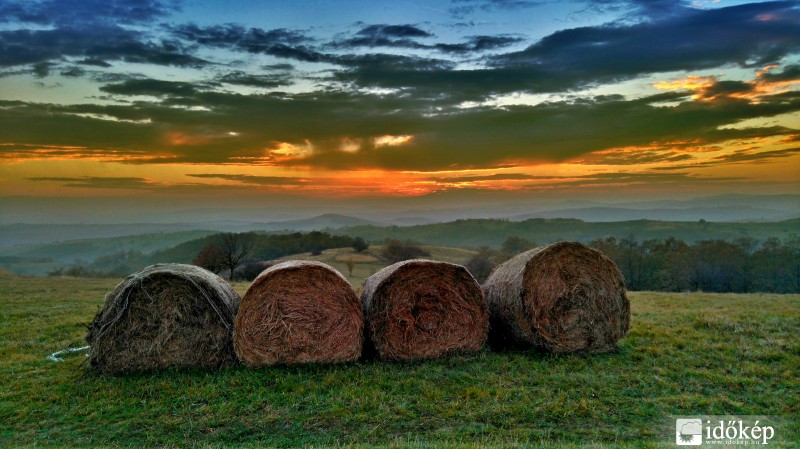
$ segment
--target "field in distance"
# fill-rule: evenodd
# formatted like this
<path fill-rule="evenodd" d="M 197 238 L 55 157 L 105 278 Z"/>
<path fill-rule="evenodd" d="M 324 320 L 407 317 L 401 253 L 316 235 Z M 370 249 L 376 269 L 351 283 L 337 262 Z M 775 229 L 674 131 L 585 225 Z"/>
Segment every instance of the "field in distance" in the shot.
<path fill-rule="evenodd" d="M 279 261 L 290 260 L 313 260 L 322 262 L 332 266 L 345 276 L 355 289 L 359 290 L 366 278 L 390 264 L 382 256 L 384 245 L 372 245 L 367 249 L 358 254 L 351 248 L 340 248 L 324 250 L 317 257 L 307 253 L 293 255 L 278 259 Z M 424 246 L 420 247 L 431 255 L 423 258 L 463 265 L 477 252 L 465 249 L 430 246 Z M 249 284 L 237 282 L 233 286 L 238 290 L 245 288 L 239 293 L 243 294 Z M 349 260 L 353 260 L 353 269 L 351 274 L 348 265 Z"/>
<path fill-rule="evenodd" d="M 0 283 L 0 445 L 4 447 L 282 447 L 518 447 L 523 444 L 544 448 L 603 447 L 674 447 L 674 435 L 669 415 L 770 415 L 784 419 L 769 447 L 790 448 L 799 440 L 800 392 L 800 295 L 632 293 L 632 329 L 617 353 L 589 356 L 551 356 L 528 351 L 496 353 L 486 349 L 475 355 L 408 364 L 367 362 L 330 366 L 278 367 L 254 370 L 234 366 L 217 372 L 199 370 L 167 371 L 106 378 L 85 371 L 80 353 L 58 364 L 45 359 L 49 353 L 82 344 L 87 325 L 117 279 L 24 278 L 5 275 Z M 372 268 L 364 261 L 354 282 Z M 235 286 L 241 293 L 248 285 L 242 283 Z M 322 254 L 334 260 L 343 254 Z"/>

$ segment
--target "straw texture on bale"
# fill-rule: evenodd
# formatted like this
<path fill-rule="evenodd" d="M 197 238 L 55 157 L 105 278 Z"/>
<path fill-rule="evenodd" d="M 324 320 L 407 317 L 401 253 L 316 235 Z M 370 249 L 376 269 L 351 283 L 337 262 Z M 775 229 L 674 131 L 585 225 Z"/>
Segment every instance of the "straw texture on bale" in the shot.
<path fill-rule="evenodd" d="M 413 360 L 437 357 L 452 353 L 474 352 L 480 349 L 486 341 L 488 330 L 488 313 L 480 286 L 463 266 L 427 260 L 408 260 L 393 264 L 377 272 L 365 281 L 361 298 L 367 323 L 369 347 L 380 358 L 386 360 Z"/>
<path fill-rule="evenodd" d="M 245 294 L 235 320 L 234 333 L 234 349 L 240 361 L 251 367 L 277 364 L 332 363 L 352 361 L 359 358 L 362 350 L 364 319 L 358 298 L 346 278 L 330 266 L 316 261 L 287 261 L 271 267 L 258 276 Z"/>
<path fill-rule="evenodd" d="M 222 278 L 200 267 L 181 264 L 156 264 L 130 275 L 105 296 L 105 304 L 90 324 L 87 339 L 90 346 L 89 365 L 102 373 L 117 373 L 176 367 L 218 367 L 236 362 L 232 344 L 233 322 L 240 298 Z"/>
<path fill-rule="evenodd" d="M 554 353 L 585 352 L 594 353 L 615 350 L 618 341 L 628 333 L 630 319 L 630 305 L 625 292 L 624 280 L 615 264 L 600 252 L 576 242 L 560 242 L 551 245 L 539 247 L 518 255 L 497 267 L 483 285 L 490 312 L 491 334 L 490 339 L 493 346 L 531 346 Z"/>

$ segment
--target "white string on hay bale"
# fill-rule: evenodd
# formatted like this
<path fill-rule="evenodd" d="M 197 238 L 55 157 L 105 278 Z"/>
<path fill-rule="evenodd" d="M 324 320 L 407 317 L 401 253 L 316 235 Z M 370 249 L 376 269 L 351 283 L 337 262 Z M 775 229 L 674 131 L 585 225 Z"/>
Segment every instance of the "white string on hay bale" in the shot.
<path fill-rule="evenodd" d="M 618 341 L 627 334 L 630 323 L 630 305 L 625 290 L 624 279 L 615 264 L 599 251 L 574 242 L 561 242 L 533 249 L 518 255 L 497 267 L 482 286 L 489 306 L 491 327 L 490 340 L 494 346 L 531 346 L 554 353 L 584 352 L 594 353 L 615 350 Z"/>
<path fill-rule="evenodd" d="M 233 321 L 241 299 L 221 277 L 197 266 L 180 264 L 156 264 L 130 275 L 106 296 L 105 303 L 90 325 L 87 340 L 91 347 L 89 357 L 90 366 L 104 373 L 116 373 L 175 367 L 218 367 L 236 362 L 232 342 Z"/>

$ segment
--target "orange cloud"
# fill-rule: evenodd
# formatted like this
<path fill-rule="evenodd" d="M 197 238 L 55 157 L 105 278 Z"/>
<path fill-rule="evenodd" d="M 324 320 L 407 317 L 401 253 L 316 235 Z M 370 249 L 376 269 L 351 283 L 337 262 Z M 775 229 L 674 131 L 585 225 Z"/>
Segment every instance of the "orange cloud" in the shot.
<path fill-rule="evenodd" d="M 175 146 L 198 145 L 207 143 L 211 140 L 208 136 L 198 135 L 194 135 L 179 131 L 166 132 L 165 137 L 166 143 L 171 146 Z"/>
<path fill-rule="evenodd" d="M 780 67 L 778 64 L 772 64 L 757 70 L 754 79 L 741 82 L 720 81 L 717 76 L 690 76 L 670 81 L 659 81 L 653 84 L 656 89 L 674 91 L 690 91 L 695 93 L 691 98 L 696 101 L 710 102 L 726 98 L 746 100 L 752 103 L 760 103 L 764 97 L 790 92 L 795 86 L 800 86 L 800 78 L 774 79 L 769 76 L 770 72 Z M 734 84 L 726 90 L 722 85 L 727 84 Z"/>
<path fill-rule="evenodd" d="M 375 147 L 392 146 L 396 146 L 403 145 L 412 141 L 414 136 L 408 135 L 385 135 L 374 138 L 374 143 Z"/>
<path fill-rule="evenodd" d="M 693 76 L 695 75 L 671 81 L 659 81 L 653 84 L 656 89 L 673 91 L 680 90 L 687 90 L 697 92 L 703 92 L 717 83 L 717 77 L 713 76 Z M 698 93 L 691 97 L 696 100 L 703 98 L 702 94 Z"/>
<path fill-rule="evenodd" d="M 44 145 L 13 143 L 0 143 L 0 162 L 11 163 L 27 160 L 90 160 L 108 162 L 134 162 L 140 160 L 149 160 L 153 158 L 153 154 L 142 151 L 114 149 L 103 148 L 99 149 L 92 149 L 82 146 Z"/>
<path fill-rule="evenodd" d="M 731 95 L 732 97 L 750 100 L 757 103 L 762 97 L 789 92 L 793 86 L 800 86 L 800 79 L 796 79 L 776 80 L 772 81 L 768 79 L 769 72 L 779 67 L 779 65 L 769 65 L 756 72 L 756 79 L 747 82 L 752 86 L 752 91 L 744 93 L 736 93 Z"/>

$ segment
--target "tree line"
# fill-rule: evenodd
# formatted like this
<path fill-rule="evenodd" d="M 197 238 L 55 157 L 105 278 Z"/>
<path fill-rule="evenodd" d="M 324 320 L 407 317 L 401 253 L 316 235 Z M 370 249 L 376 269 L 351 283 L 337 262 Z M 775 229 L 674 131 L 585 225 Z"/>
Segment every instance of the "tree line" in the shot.
<path fill-rule="evenodd" d="M 309 252 L 313 255 L 319 255 L 323 250 L 335 248 L 351 247 L 358 253 L 368 248 L 369 244 L 359 237 L 340 236 L 318 231 L 305 233 L 298 232 L 289 234 L 261 235 L 254 233 L 223 233 L 215 236 L 203 246 L 193 260 L 192 264 L 205 268 L 215 273 L 225 272 L 230 280 L 252 280 L 262 271 L 271 265 L 271 260 L 289 255 Z"/>
<path fill-rule="evenodd" d="M 793 235 L 783 241 L 773 237 L 761 242 L 749 236 L 742 236 L 732 241 L 718 240 L 702 240 L 690 245 L 675 238 L 639 241 L 632 237 L 617 239 L 611 237 L 592 241 L 589 245 L 599 249 L 616 262 L 625 277 L 629 289 L 636 290 L 725 292 L 746 293 L 755 292 L 800 293 L 800 237 Z"/>
<path fill-rule="evenodd" d="M 777 238 L 768 238 L 762 241 L 748 236 L 742 236 L 730 241 L 716 239 L 712 240 L 701 240 L 691 244 L 673 237 L 640 241 L 633 237 L 620 238 L 610 237 L 594 239 L 586 245 L 598 249 L 615 262 L 626 280 L 627 288 L 633 290 L 667 291 L 671 292 L 692 291 L 745 293 L 755 292 L 800 293 L 800 237 L 793 234 L 782 241 Z M 510 237 L 500 249 L 480 248 L 478 254 L 468 262 L 467 266 L 476 278 L 481 281 L 487 277 L 493 267 L 517 253 L 533 247 L 534 243 L 518 237 Z"/>
<path fill-rule="evenodd" d="M 136 250 L 123 251 L 100 257 L 89 263 L 83 263 L 68 267 L 59 268 L 48 273 L 49 276 L 100 277 L 115 277 L 127 275 L 153 263 L 191 263 L 208 269 L 214 272 L 238 279 L 248 279 L 260 267 L 265 267 L 263 262 L 294 254 L 309 252 L 316 256 L 324 250 L 334 248 L 351 247 L 361 252 L 369 246 L 362 238 L 336 235 L 332 235 L 326 232 L 313 231 L 284 234 L 264 234 L 252 232 L 240 233 L 220 233 L 182 243 L 174 247 L 149 254 Z M 247 271 L 240 276 L 236 276 L 233 272 L 247 265 Z"/>
<path fill-rule="evenodd" d="M 689 243 L 674 237 L 640 240 L 631 236 L 623 238 L 611 237 L 597 238 L 588 242 L 588 246 L 598 249 L 616 263 L 625 279 L 628 289 L 677 292 L 692 291 L 747 293 L 753 292 L 800 293 L 800 237 L 795 233 L 782 240 L 774 237 L 760 240 L 745 235 L 732 240 L 712 239 Z M 370 246 L 363 238 L 335 235 L 324 232 L 315 232 L 272 235 L 251 233 L 233 234 L 229 233 L 219 234 L 179 245 L 179 251 L 146 255 L 138 251 L 128 251 L 99 258 L 89 265 L 63 268 L 50 272 L 50 276 L 117 276 L 127 274 L 151 263 L 170 261 L 196 264 L 235 279 L 250 280 L 269 265 L 268 261 L 289 255 L 307 252 L 318 255 L 325 249 L 351 247 L 359 253 Z M 496 266 L 516 254 L 537 246 L 535 242 L 516 236 L 510 236 L 497 248 L 482 246 L 465 266 L 482 283 Z M 425 251 L 408 241 L 387 239 L 381 255 L 388 263 L 415 257 L 427 257 Z"/>

